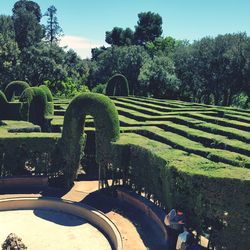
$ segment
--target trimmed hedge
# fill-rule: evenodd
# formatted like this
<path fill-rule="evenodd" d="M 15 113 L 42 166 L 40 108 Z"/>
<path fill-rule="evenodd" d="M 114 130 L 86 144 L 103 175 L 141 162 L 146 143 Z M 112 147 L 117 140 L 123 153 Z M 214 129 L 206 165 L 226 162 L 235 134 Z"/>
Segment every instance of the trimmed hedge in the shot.
<path fill-rule="evenodd" d="M 4 119 L 6 115 L 7 108 L 8 102 L 5 95 L 1 90 L 0 92 L 0 120 Z"/>
<path fill-rule="evenodd" d="M 106 89 L 105 91 L 106 95 L 111 96 L 128 96 L 129 94 L 129 87 L 128 82 L 125 76 L 121 74 L 115 74 L 115 75 L 111 77 L 108 81 L 106 85 Z"/>
<path fill-rule="evenodd" d="M 112 158 L 111 149 L 111 142 L 116 141 L 119 137 L 120 130 L 119 129 L 119 124 L 118 113 L 112 101 L 108 97 L 101 94 L 85 93 L 78 96 L 72 100 L 67 109 L 64 118 L 62 137 L 61 143 L 62 147 L 62 154 L 65 167 L 64 166 L 64 171 L 66 179 L 66 186 L 72 186 L 79 164 L 81 154 L 83 150 L 84 139 L 83 134 L 86 114 L 93 116 L 96 130 L 96 160 L 103 168 L 107 167 L 107 164 L 111 162 Z"/>
<path fill-rule="evenodd" d="M 0 92 L 0 120 L 20 120 L 20 116 L 19 111 L 21 104 L 19 103 L 9 103 L 5 95 L 1 90 Z"/>
<path fill-rule="evenodd" d="M 0 177 L 17 175 L 24 174 L 43 174 L 47 175 L 52 176 L 58 175 L 61 169 L 59 164 L 52 164 L 53 159 L 57 157 L 55 150 L 60 134 L 44 133 L 2 133 L 1 131 L 0 144 Z M 27 169 L 27 162 L 29 167 Z"/>
<path fill-rule="evenodd" d="M 30 86 L 27 82 L 23 81 L 13 81 L 9 83 L 6 87 L 4 91 L 5 94 L 7 99 L 9 102 L 12 101 L 13 96 L 16 95 L 20 96 L 25 89 L 30 87 Z"/>
<path fill-rule="evenodd" d="M 221 163 L 216 163 L 212 162 L 208 159 L 179 150 L 159 142 L 153 141 L 141 136 L 132 134 L 123 134 L 119 140 L 113 144 L 114 169 L 122 173 L 124 181 L 139 192 L 145 192 L 147 197 L 153 199 L 159 204 L 170 209 L 176 206 L 181 206 L 187 215 L 188 224 L 200 233 L 206 232 L 211 225 L 212 228 L 211 241 L 216 248 L 221 249 L 247 249 L 250 244 L 250 208 L 250 174 L 249 170 L 242 168 L 237 168 Z"/>
<path fill-rule="evenodd" d="M 51 92 L 49 88 L 45 85 L 40 85 L 39 88 L 41 88 L 44 92 L 46 94 L 47 100 L 48 102 L 52 102 L 53 101 L 53 97 Z"/>
<path fill-rule="evenodd" d="M 20 100 L 22 103 L 20 111 L 21 116 L 23 120 L 26 120 L 31 122 L 42 127 L 42 131 L 46 122 L 45 119 L 46 115 L 48 115 L 48 104 L 46 95 L 42 88 L 36 87 L 31 87 L 24 90 L 21 97 L 20 96 Z"/>

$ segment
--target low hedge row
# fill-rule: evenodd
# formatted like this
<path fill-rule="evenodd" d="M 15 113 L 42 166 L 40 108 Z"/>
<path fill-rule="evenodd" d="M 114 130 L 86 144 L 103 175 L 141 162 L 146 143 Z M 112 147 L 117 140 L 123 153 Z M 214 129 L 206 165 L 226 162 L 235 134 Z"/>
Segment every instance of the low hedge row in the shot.
<path fill-rule="evenodd" d="M 250 125 L 247 123 L 246 123 L 235 121 L 228 119 L 216 117 L 211 117 L 201 114 L 195 114 L 191 113 L 189 114 L 185 114 L 186 116 L 208 122 L 217 124 L 223 126 L 230 127 L 238 129 L 245 131 L 250 132 Z"/>
<path fill-rule="evenodd" d="M 200 143 L 207 147 L 222 149 L 230 150 L 230 151 L 246 155 L 246 156 L 250 156 L 250 148 L 249 144 L 241 141 L 229 139 L 226 137 L 221 135 L 217 135 L 212 133 L 205 132 L 198 129 L 191 128 L 187 126 L 181 125 L 168 121 L 166 122 L 159 122 L 157 126 L 167 131 L 170 131 L 179 135 L 181 135 L 187 138 Z"/>
<path fill-rule="evenodd" d="M 6 176 L 18 175 L 23 174 L 46 174 L 52 176 L 59 174 L 61 170 L 59 164 L 56 164 L 56 147 L 60 134 L 44 133 L 13 133 L 15 134 L 3 133 L 1 131 L 0 144 L 0 164 L 1 168 L 0 173 L 1 177 Z"/>
<path fill-rule="evenodd" d="M 202 157 L 185 152 L 155 141 L 150 140 L 144 137 L 132 134 L 123 134 L 117 142 L 113 144 L 114 168 L 123 174 L 123 179 L 139 192 L 144 191 L 147 195 L 170 209 L 177 205 L 182 206 L 187 216 L 189 225 L 201 232 L 206 231 L 211 225 L 212 229 L 211 242 L 219 249 L 248 249 L 250 242 L 249 234 L 250 218 L 249 200 L 250 196 L 250 173 L 247 169 L 241 168 L 237 168 L 221 163 L 215 163 Z"/>
<path fill-rule="evenodd" d="M 213 115 L 218 113 L 212 108 L 210 108 L 212 109 L 206 108 L 194 107 L 196 108 L 191 107 L 178 105 L 168 104 L 167 102 L 162 104 L 163 103 L 157 103 L 157 104 L 154 102 L 152 103 L 146 99 L 136 99 L 131 97 L 125 98 L 113 97 L 113 99 L 117 100 L 120 102 L 132 104 L 138 107 L 143 107 L 149 109 L 153 111 L 158 111 L 162 113 L 158 113 L 163 115 L 165 114 L 168 114 L 168 112 L 179 112 L 186 111 L 186 112 L 190 111 L 195 112 L 193 111 L 200 112 L 204 111 L 206 112 L 213 111 Z"/>
<path fill-rule="evenodd" d="M 250 157 L 237 153 L 225 150 L 210 148 L 203 146 L 201 143 L 195 142 L 189 139 L 171 132 L 166 131 L 152 127 L 144 127 L 144 128 L 136 130 L 133 132 L 140 134 L 149 138 L 166 144 L 184 151 L 204 157 L 211 160 L 210 161 L 227 163 L 228 164 L 239 167 L 245 167 L 250 168 Z"/>

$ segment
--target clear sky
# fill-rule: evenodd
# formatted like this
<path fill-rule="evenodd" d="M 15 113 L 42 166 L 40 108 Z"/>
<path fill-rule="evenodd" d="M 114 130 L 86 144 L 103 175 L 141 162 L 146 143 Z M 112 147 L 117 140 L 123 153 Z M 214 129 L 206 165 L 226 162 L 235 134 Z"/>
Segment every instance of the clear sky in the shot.
<path fill-rule="evenodd" d="M 44 14 L 50 5 L 54 5 L 57 9 L 57 15 L 59 23 L 65 34 L 61 42 L 62 45 L 67 45 L 77 51 L 79 55 L 83 58 L 90 56 L 91 47 L 105 45 L 105 31 L 110 31 L 115 26 L 124 28 L 129 27 L 133 29 L 137 22 L 138 18 L 137 14 L 141 12 L 151 11 L 160 14 L 163 20 L 163 36 L 171 36 L 177 39 L 186 39 L 191 41 L 199 39 L 205 36 L 215 36 L 219 34 L 245 32 L 250 36 L 250 0 L 32 0 L 38 3 Z M 0 14 L 11 15 L 13 6 L 16 0 L 0 0 Z M 46 23 L 46 17 L 44 17 L 42 22 Z"/>

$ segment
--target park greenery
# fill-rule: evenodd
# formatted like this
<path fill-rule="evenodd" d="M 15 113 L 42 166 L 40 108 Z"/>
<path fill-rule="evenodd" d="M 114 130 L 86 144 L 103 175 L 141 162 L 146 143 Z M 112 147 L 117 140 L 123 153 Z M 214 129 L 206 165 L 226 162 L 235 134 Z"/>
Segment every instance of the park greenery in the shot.
<path fill-rule="evenodd" d="M 51 5 L 43 15 L 48 18 L 46 26 L 41 24 L 42 12 L 38 4 L 27 0 L 19 0 L 14 4 L 12 16 L 0 15 L 0 177 L 28 174 L 35 175 L 48 175 L 50 179 L 63 176 L 63 185 L 70 188 L 78 174 L 79 166 L 84 167 L 85 162 L 94 156 L 95 160 L 91 162 L 91 167 L 98 172 L 103 187 L 109 187 L 108 177 L 112 179 L 112 186 L 124 185 L 145 196 L 163 208 L 169 209 L 180 205 L 187 213 L 189 226 L 197 230 L 198 234 L 210 233 L 212 245 L 219 249 L 245 249 L 250 244 L 249 239 L 250 212 L 249 208 L 250 186 L 250 114 L 248 108 L 250 92 L 250 39 L 246 33 L 225 34 L 214 37 L 206 37 L 192 43 L 162 36 L 162 19 L 158 14 L 151 12 L 139 13 L 135 29 L 115 27 L 105 33 L 105 40 L 111 46 L 92 49 L 92 59 L 82 59 L 72 50 L 67 51 L 58 44 L 63 32 L 56 17 L 57 9 Z"/>
<path fill-rule="evenodd" d="M 105 40 L 110 46 L 92 49 L 92 57 L 88 59 L 82 59 L 72 50 L 65 51 L 58 43 L 63 33 L 57 18 L 57 10 L 55 6 L 49 6 L 47 10 L 42 12 L 39 6 L 35 1 L 21 0 L 15 3 L 12 10 L 12 16 L 0 15 L 0 89 L 4 90 L 7 84 L 14 80 L 20 80 L 28 82 L 31 87 L 43 84 L 47 85 L 55 96 L 73 97 L 75 94 L 94 89 L 94 92 L 103 92 L 110 77 L 116 74 L 123 74 L 128 81 L 130 94 L 158 98 L 171 98 L 202 103 L 228 106 L 232 105 L 247 108 L 250 91 L 250 38 L 244 32 L 207 37 L 191 42 L 184 40 L 178 40 L 170 36 L 162 37 L 162 19 L 159 14 L 151 12 L 143 12 L 138 14 L 138 21 L 134 29 L 128 28 L 115 27 L 110 31 L 106 31 Z M 47 18 L 46 25 L 41 24 L 41 18 Z"/>

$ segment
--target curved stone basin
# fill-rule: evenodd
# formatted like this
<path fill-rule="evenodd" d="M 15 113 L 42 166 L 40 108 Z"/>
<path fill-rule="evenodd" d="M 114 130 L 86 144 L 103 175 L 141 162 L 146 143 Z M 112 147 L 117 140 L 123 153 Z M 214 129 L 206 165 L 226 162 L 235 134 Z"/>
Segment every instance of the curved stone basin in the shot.
<path fill-rule="evenodd" d="M 14 233 L 21 237 L 25 245 L 30 249 L 42 250 L 43 249 L 77 250 L 84 249 L 97 250 L 101 249 L 106 250 L 115 249 L 122 250 L 122 243 L 120 234 L 115 226 L 106 216 L 95 209 L 83 204 L 77 204 L 67 201 L 51 198 L 19 198 L 15 199 L 8 199 L 0 200 L 0 243 L 1 245 L 9 233 Z"/>

